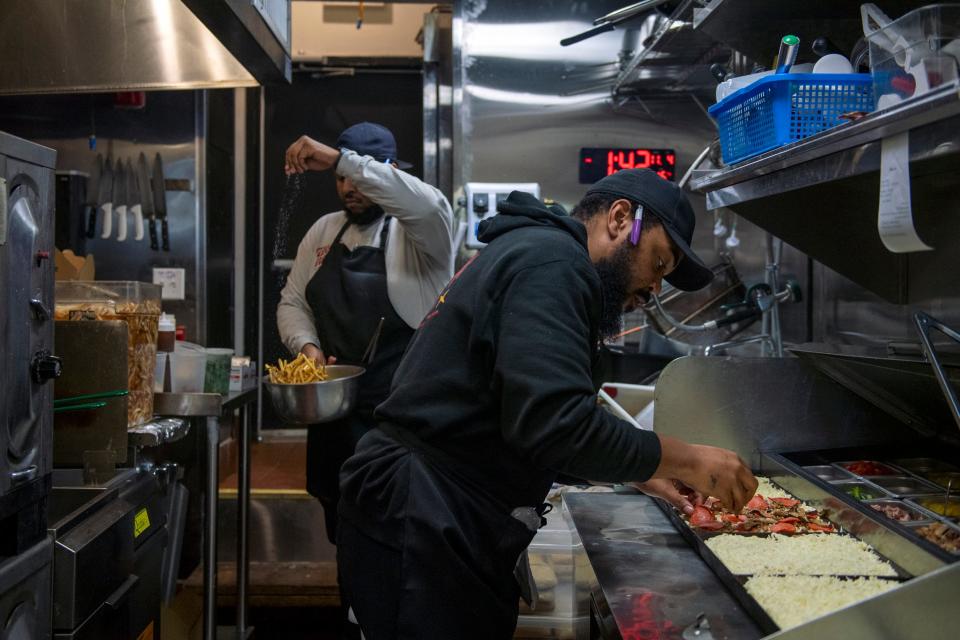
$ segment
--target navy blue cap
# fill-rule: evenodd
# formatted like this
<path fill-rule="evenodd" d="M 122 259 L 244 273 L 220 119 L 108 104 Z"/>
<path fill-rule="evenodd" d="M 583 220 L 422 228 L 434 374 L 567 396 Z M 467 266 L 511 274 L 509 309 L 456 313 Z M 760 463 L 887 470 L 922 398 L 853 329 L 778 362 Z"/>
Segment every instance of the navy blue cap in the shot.
<path fill-rule="evenodd" d="M 586 194 L 602 194 L 629 200 L 644 207 L 644 214 L 653 214 L 663 225 L 674 244 L 683 255 L 675 270 L 664 279 L 679 290 L 692 291 L 705 287 L 713 280 L 714 274 L 690 248 L 696 223 L 694 211 L 684 193 L 675 183 L 665 180 L 649 169 L 629 169 L 619 171 L 598 181 L 588 190 Z"/>
<path fill-rule="evenodd" d="M 413 165 L 398 159 L 396 142 L 393 134 L 389 129 L 379 124 L 367 122 L 362 122 L 346 128 L 337 139 L 336 147 L 340 149 L 348 149 L 362 155 L 368 155 L 381 162 L 394 162 L 402 169 L 410 169 Z"/>

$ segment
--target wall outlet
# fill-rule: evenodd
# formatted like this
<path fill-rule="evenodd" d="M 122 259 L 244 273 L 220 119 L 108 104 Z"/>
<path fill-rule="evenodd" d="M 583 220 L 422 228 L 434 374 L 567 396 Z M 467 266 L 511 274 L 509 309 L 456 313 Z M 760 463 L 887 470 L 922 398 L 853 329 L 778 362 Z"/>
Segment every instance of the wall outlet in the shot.
<path fill-rule="evenodd" d="M 153 268 L 153 283 L 158 284 L 162 286 L 162 291 L 161 298 L 165 300 L 185 300 L 185 270 L 182 268 Z"/>

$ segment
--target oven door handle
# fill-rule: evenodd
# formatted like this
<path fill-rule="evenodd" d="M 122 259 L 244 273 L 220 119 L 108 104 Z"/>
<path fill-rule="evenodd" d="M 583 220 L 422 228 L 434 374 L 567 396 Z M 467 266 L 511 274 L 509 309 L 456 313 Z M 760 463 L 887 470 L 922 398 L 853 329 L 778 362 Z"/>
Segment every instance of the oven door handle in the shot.
<path fill-rule="evenodd" d="M 105 603 L 113 609 L 115 610 L 119 608 L 123 600 L 129 593 L 139 582 L 139 577 L 134 574 L 129 574 L 126 580 L 111 594 L 105 599 Z"/>
<path fill-rule="evenodd" d="M 37 465 L 31 465 L 21 470 L 10 472 L 9 476 L 12 484 L 15 485 L 30 481 L 37 477 L 38 469 Z"/>

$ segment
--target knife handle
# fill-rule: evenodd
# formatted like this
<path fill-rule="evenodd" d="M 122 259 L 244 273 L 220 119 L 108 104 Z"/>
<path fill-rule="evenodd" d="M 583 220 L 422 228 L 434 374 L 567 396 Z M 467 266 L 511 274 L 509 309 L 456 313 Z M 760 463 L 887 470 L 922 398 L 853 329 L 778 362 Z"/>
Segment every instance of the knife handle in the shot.
<path fill-rule="evenodd" d="M 112 232 L 112 203 L 104 203 L 101 207 L 103 221 L 102 224 L 101 239 L 108 239 Z"/>
<path fill-rule="evenodd" d="M 151 218 L 149 221 L 150 249 L 155 251 L 159 250 L 158 238 L 157 231 L 156 222 L 157 222 L 155 218 Z"/>
<path fill-rule="evenodd" d="M 97 205 L 89 205 L 84 209 L 86 226 L 85 231 L 86 238 L 95 238 L 96 228 Z"/>
<path fill-rule="evenodd" d="M 166 218 L 161 220 L 161 228 L 162 242 L 163 250 L 168 252 L 170 251 L 169 240 L 168 222 Z"/>
<path fill-rule="evenodd" d="M 127 234 L 127 205 L 120 205 L 115 208 L 115 212 L 117 213 L 118 225 L 117 241 L 122 242 L 126 240 Z"/>
<path fill-rule="evenodd" d="M 133 205 L 130 209 L 134 220 L 134 240 L 139 241 L 143 239 L 144 235 L 142 208 L 143 207 L 139 204 Z"/>

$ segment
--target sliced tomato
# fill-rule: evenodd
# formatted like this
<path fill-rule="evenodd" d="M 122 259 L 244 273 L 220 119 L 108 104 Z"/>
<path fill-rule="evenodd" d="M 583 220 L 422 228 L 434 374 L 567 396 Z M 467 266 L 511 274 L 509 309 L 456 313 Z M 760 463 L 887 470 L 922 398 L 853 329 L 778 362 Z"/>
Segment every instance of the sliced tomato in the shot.
<path fill-rule="evenodd" d="M 800 522 L 800 519 L 796 517 L 787 517 L 779 520 L 778 523 L 782 523 L 795 524 Z"/>
<path fill-rule="evenodd" d="M 696 506 L 693 513 L 690 516 L 690 523 L 695 526 L 701 526 L 706 523 L 712 523 L 716 521 L 711 511 L 705 507 L 701 506 Z"/>
<path fill-rule="evenodd" d="M 807 522 L 806 526 L 809 530 L 817 532 L 835 532 L 833 526 L 829 525 L 820 524 L 812 522 Z"/>
<path fill-rule="evenodd" d="M 763 496 L 759 494 L 755 494 L 753 498 L 746 505 L 747 509 L 754 510 L 763 510 L 767 508 L 767 504 Z"/>
<path fill-rule="evenodd" d="M 785 534 L 789 535 L 797 532 L 797 528 L 793 524 L 782 522 L 778 522 L 770 527 L 770 533 L 777 533 Z"/>
<path fill-rule="evenodd" d="M 778 497 L 775 498 L 771 498 L 771 500 L 779 504 L 789 508 L 799 505 L 801 501 L 794 499 Z"/>

